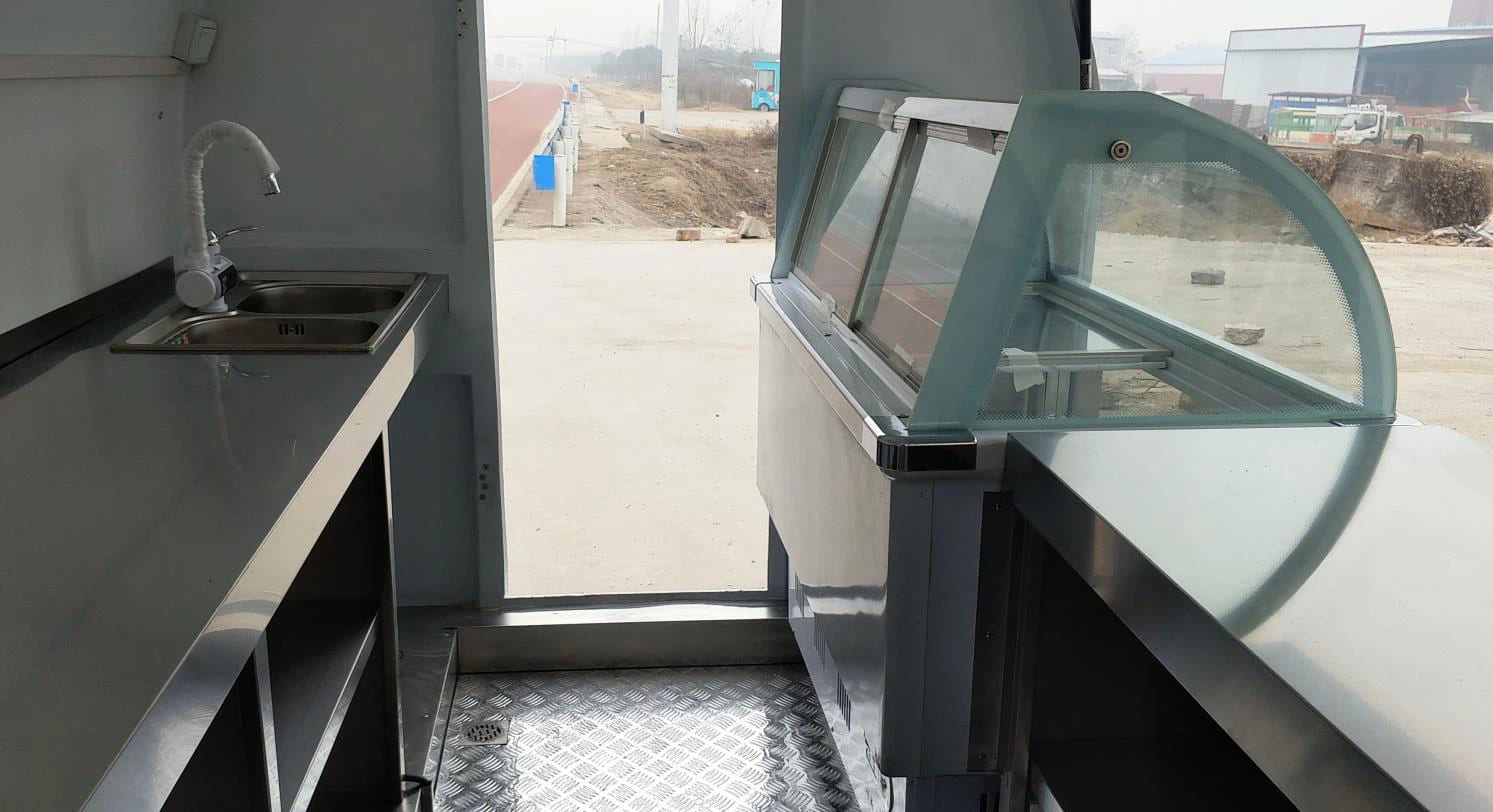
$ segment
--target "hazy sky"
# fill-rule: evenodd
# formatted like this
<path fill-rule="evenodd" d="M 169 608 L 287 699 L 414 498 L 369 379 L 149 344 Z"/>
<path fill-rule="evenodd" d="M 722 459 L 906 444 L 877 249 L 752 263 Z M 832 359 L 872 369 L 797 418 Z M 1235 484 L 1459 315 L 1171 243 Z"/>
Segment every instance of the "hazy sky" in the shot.
<path fill-rule="evenodd" d="M 1128 26 L 1134 30 L 1148 55 L 1160 55 L 1183 43 L 1226 44 L 1229 31 L 1236 29 L 1364 23 L 1370 31 L 1446 25 L 1452 0 L 1194 0 L 1190 2 L 1175 0 L 1092 0 L 1094 30 L 1111 31 Z"/>
<path fill-rule="evenodd" d="M 1132 27 L 1148 55 L 1159 55 L 1182 43 L 1225 43 L 1230 29 L 1313 25 L 1363 23 L 1373 30 L 1445 25 L 1451 0 L 1189 0 L 1093 0 L 1095 30 L 1106 31 Z M 570 40 L 571 53 L 601 50 L 596 46 L 618 47 L 629 29 L 639 28 L 651 36 L 658 8 L 658 0 L 491 0 L 486 7 L 488 35 L 546 35 L 554 31 Z M 745 11 L 749 0 L 706 0 L 713 15 Z M 516 52 L 523 46 L 536 49 L 538 40 L 511 38 L 493 39 L 494 46 Z M 777 44 L 776 28 L 770 33 L 771 45 Z M 781 0 L 772 0 L 775 9 L 781 9 Z"/>
<path fill-rule="evenodd" d="M 651 44 L 657 23 L 659 0 L 490 0 L 485 6 L 487 33 L 496 47 L 517 50 L 518 45 L 527 42 L 533 47 L 534 40 L 510 36 L 498 39 L 495 35 L 547 35 L 553 32 L 572 41 L 568 43 L 571 53 L 597 52 L 598 45 L 613 49 L 621 45 L 630 29 L 639 28 Z M 747 16 L 752 0 L 702 0 L 712 19 L 734 13 Z M 759 8 L 771 3 L 773 23 L 765 33 L 770 49 L 778 47 L 778 16 L 781 12 L 781 0 L 755 0 Z M 688 0 L 680 0 L 681 12 Z"/>

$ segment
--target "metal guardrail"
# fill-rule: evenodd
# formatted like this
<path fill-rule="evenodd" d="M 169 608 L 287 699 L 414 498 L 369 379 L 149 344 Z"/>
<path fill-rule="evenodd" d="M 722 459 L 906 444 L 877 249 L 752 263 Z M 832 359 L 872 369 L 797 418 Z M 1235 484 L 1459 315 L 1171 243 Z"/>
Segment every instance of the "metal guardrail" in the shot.
<path fill-rule="evenodd" d="M 536 190 L 554 192 L 553 203 L 552 225 L 558 227 L 566 226 L 566 198 L 573 193 L 574 175 L 578 159 L 579 139 L 578 134 L 579 126 L 576 120 L 571 98 L 563 98 L 561 111 L 553 131 L 532 159 L 534 186 Z M 571 85 L 565 96 L 578 95 L 578 85 Z"/>

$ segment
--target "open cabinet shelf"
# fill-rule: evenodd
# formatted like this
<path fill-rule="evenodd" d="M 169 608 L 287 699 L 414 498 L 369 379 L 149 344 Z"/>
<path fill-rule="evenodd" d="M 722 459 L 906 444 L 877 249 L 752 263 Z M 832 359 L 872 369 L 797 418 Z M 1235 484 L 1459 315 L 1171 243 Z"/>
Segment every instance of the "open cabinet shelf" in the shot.
<path fill-rule="evenodd" d="M 379 629 L 375 611 L 354 602 L 310 601 L 283 606 L 269 629 L 269 666 L 277 758 L 282 802 L 285 810 L 306 810 L 374 648 Z"/>
<path fill-rule="evenodd" d="M 233 688 L 222 704 L 171 796 L 167 809 L 239 812 L 304 812 L 315 809 L 393 809 L 399 802 L 403 760 L 399 739 L 396 652 L 386 483 L 382 442 L 375 445 L 314 542 Z"/>

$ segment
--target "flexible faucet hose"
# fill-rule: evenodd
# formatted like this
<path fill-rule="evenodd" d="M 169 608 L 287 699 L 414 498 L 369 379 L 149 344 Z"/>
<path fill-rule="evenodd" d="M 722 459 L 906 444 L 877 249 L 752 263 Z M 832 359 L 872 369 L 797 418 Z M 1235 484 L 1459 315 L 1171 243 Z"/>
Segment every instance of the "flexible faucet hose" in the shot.
<path fill-rule="evenodd" d="M 244 148 L 257 163 L 261 177 L 267 177 L 279 172 L 280 167 L 261 140 L 249 129 L 235 122 L 219 120 L 209 123 L 198 130 L 188 143 L 182 158 L 183 187 L 185 208 L 184 237 L 176 267 L 177 273 L 189 269 L 209 269 L 211 265 L 205 219 L 204 191 L 202 177 L 206 154 L 220 141 L 232 142 Z"/>

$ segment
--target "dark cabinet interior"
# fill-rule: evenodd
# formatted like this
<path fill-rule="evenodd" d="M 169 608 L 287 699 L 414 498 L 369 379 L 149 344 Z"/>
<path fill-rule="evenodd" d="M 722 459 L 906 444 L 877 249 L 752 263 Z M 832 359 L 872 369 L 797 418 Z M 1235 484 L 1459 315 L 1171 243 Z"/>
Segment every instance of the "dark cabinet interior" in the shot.
<path fill-rule="evenodd" d="M 402 762 L 397 716 L 396 651 L 384 444 L 376 443 L 324 527 L 236 683 L 223 702 L 174 789 L 166 808 L 174 810 L 212 809 L 245 812 L 392 808 L 399 803 Z"/>
<path fill-rule="evenodd" d="M 1034 785 L 1042 783 L 1065 812 L 1135 808 L 1153 810 L 1246 809 L 1255 811 L 1296 809 L 1061 557 L 1044 549 L 1033 682 L 1030 751 Z"/>

